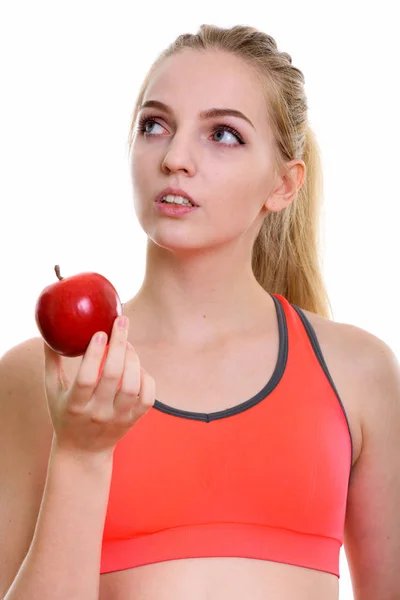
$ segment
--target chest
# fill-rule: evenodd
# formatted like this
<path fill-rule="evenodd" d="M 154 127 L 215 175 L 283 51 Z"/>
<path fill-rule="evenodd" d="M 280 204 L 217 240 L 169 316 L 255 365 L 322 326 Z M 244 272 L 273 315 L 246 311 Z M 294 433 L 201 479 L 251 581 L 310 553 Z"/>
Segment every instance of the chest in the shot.
<path fill-rule="evenodd" d="M 194 349 L 161 348 L 157 349 L 143 347 L 137 348 L 141 364 L 156 380 L 156 399 L 163 404 L 180 410 L 207 413 L 230 409 L 246 401 L 258 393 L 272 377 L 278 360 L 279 337 L 277 330 L 260 336 L 253 335 L 239 341 L 229 340 L 199 351 Z"/>
<path fill-rule="evenodd" d="M 204 542 L 204 556 L 232 556 L 248 537 L 263 535 L 262 548 L 266 547 L 265 536 L 288 531 L 308 532 L 312 541 L 322 532 L 325 539 L 340 540 L 343 526 L 350 454 L 347 426 L 339 403 L 327 378 L 303 336 L 284 336 L 268 331 L 235 344 L 231 341 L 202 353 L 180 352 L 153 346 L 151 352 L 135 344 L 142 365 L 155 378 L 157 403 L 118 444 L 114 454 L 113 474 L 103 540 L 102 571 L 112 570 L 113 548 L 117 540 L 126 547 L 121 555 L 130 561 L 118 567 L 126 569 L 155 561 L 149 547 L 160 553 L 159 560 L 199 556 L 199 534 Z M 270 540 L 271 548 L 278 543 Z"/>
<path fill-rule="evenodd" d="M 158 410 L 151 411 L 118 446 L 103 541 L 103 561 L 107 560 L 107 545 L 117 539 L 126 539 L 130 549 L 122 554 L 130 559 L 122 572 L 141 578 L 144 569 L 153 575 L 157 565 L 177 565 L 182 569 L 191 561 L 173 560 L 184 557 L 183 549 L 192 543 L 187 556 L 197 557 L 198 541 L 187 533 L 186 525 L 191 524 L 190 531 L 199 531 L 207 541 L 204 556 L 226 556 L 231 565 L 237 548 L 215 547 L 227 540 L 226 531 L 208 533 L 209 524 L 220 527 L 233 522 L 231 535 L 241 535 L 241 526 L 253 528 L 256 523 L 263 533 L 289 527 L 292 531 L 305 531 L 326 532 L 328 538 L 341 535 L 347 481 L 342 476 L 337 454 L 338 438 L 330 436 L 329 417 L 340 417 L 339 403 L 328 384 L 320 386 L 324 377 L 315 358 L 318 386 L 312 383 L 314 364 L 307 380 L 301 370 L 293 370 L 293 361 L 287 381 L 293 382 L 288 395 L 283 380 L 275 381 L 276 393 L 260 394 L 282 371 L 282 339 L 277 325 L 237 340 L 229 339 L 202 350 L 140 344 L 131 338 L 143 366 L 155 379 Z M 356 399 L 357 378 L 352 377 L 348 357 L 337 342 L 340 325 L 320 321 L 308 313 L 327 367 L 346 411 L 353 440 L 354 460 L 358 457 L 359 425 Z M 159 552 L 164 551 L 159 563 L 144 566 L 148 539 L 152 540 Z M 256 397 L 267 399 L 245 409 L 235 418 L 219 418 L 212 413 L 235 410 Z M 318 408 L 319 390 L 327 394 L 328 409 L 323 427 L 312 409 Z M 102 575 L 102 583 L 109 582 L 111 587 L 119 574 Z M 192 558 L 198 569 L 206 562 L 211 569 L 211 558 L 200 561 Z M 175 536 L 162 547 L 162 536 Z M 339 437 L 345 432 L 342 424 L 335 429 Z M 300 401 L 298 406 L 288 399 L 290 394 Z M 306 399 L 307 408 L 302 411 L 301 399 Z M 247 529 L 243 539 L 250 539 Z M 269 563 L 262 561 L 263 570 Z M 155 560 L 152 554 L 146 562 Z M 307 438 L 306 427 L 312 435 Z"/>
<path fill-rule="evenodd" d="M 231 409 L 254 398 L 258 394 L 276 377 L 281 375 L 280 354 L 280 335 L 277 322 L 276 324 L 239 340 L 229 339 L 202 350 L 161 346 L 156 348 L 135 344 L 141 364 L 156 380 L 156 399 L 160 406 L 189 412 L 208 414 Z M 357 400 L 358 386 L 356 371 L 352 367 L 352 357 L 346 355 L 340 330 L 344 325 L 323 319 L 312 313 L 304 311 L 316 335 L 324 361 L 345 410 L 353 442 L 353 465 L 361 452 L 361 432 Z"/>

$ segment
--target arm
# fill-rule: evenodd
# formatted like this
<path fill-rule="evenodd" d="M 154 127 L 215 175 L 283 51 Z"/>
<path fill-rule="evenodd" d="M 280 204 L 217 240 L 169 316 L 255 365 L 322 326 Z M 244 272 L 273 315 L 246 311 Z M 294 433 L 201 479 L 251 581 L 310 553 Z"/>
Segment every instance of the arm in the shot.
<path fill-rule="evenodd" d="M 351 475 L 345 527 L 345 550 L 353 585 L 355 600 L 400 600 L 400 365 L 393 352 L 384 342 L 372 335 L 362 331 L 352 349 L 352 359 L 359 369 L 360 412 L 363 442 L 361 454 L 354 467 Z"/>
<path fill-rule="evenodd" d="M 102 534 L 107 505 L 112 466 L 110 461 L 97 457 L 83 459 L 74 454 L 61 452 L 52 443 L 53 432 L 44 395 L 43 342 L 36 337 L 12 349 L 0 360 L 0 531 L 0 597 L 5 600 L 97 600 L 100 580 L 99 569 Z"/>
<path fill-rule="evenodd" d="M 99 460 L 97 456 L 89 460 L 60 452 L 53 446 L 49 464 L 48 476 L 38 520 L 32 543 L 25 559 L 4 600 L 96 600 L 99 596 L 101 542 L 107 505 L 112 466 L 112 460 Z"/>

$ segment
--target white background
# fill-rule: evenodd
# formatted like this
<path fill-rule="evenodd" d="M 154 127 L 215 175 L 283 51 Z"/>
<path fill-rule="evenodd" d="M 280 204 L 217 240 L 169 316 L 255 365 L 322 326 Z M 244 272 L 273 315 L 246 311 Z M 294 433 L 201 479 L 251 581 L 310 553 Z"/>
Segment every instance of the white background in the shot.
<path fill-rule="evenodd" d="M 19 342 L 38 334 L 34 320 L 34 305 L 41 290 L 55 280 L 54 265 L 59 263 L 64 277 L 84 271 L 97 271 L 112 281 L 125 303 L 139 288 L 144 271 L 145 237 L 136 220 L 133 209 L 127 164 L 127 139 L 133 105 L 140 83 L 157 54 L 181 32 L 195 32 L 202 22 L 228 26 L 239 24 L 253 25 L 275 37 L 280 50 L 288 52 L 305 75 L 310 121 L 321 145 L 325 182 L 324 235 L 324 274 L 337 321 L 351 323 L 378 335 L 400 356 L 397 258 L 400 254 L 399 225 L 399 62 L 398 22 L 395 16 L 396 2 L 265 2 L 221 3 L 205 0 L 194 3 L 172 0 L 166 3 L 86 0 L 60 2 L 37 0 L 33 2 L 13 0 L 3 5 L 0 16 L 1 83 L 0 138 L 0 254 L 1 266 L 0 355 Z M 341 554 L 340 600 L 350 600 L 352 596 L 345 555 Z"/>

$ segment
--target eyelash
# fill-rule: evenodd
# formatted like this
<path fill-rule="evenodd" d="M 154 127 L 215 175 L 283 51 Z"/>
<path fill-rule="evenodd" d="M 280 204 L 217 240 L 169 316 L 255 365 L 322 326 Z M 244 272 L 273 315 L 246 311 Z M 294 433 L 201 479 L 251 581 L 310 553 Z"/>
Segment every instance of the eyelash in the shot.
<path fill-rule="evenodd" d="M 238 139 L 239 145 L 244 145 L 245 143 L 239 133 L 233 128 L 227 125 L 223 124 L 216 124 L 212 129 L 212 134 L 215 134 L 216 132 L 225 130 L 233 134 Z M 156 120 L 157 117 L 153 116 L 145 116 L 140 118 L 138 124 L 137 129 L 140 133 L 145 134 L 145 127 L 147 122 L 151 121 L 160 124 Z M 226 146 L 231 146 L 231 144 L 222 144 Z"/>

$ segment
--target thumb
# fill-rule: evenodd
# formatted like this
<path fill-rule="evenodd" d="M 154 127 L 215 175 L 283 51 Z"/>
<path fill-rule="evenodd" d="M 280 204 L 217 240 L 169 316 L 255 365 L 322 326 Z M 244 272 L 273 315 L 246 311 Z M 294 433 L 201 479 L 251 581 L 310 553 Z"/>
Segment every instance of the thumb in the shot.
<path fill-rule="evenodd" d="M 66 389 L 70 386 L 70 382 L 64 370 L 62 356 L 56 352 L 44 341 L 43 339 L 45 372 L 45 380 L 47 388 L 53 392 L 53 393 L 61 389 Z"/>

